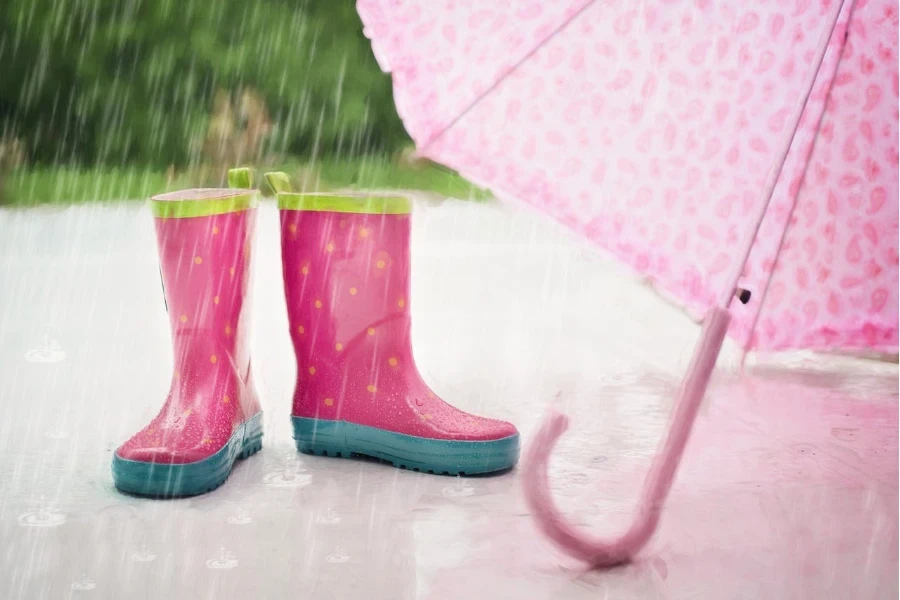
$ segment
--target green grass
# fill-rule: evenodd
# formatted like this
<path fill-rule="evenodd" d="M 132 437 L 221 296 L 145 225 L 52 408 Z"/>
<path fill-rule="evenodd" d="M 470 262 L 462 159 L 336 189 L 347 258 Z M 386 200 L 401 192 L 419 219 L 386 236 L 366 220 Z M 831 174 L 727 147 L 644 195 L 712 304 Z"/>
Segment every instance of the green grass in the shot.
<path fill-rule="evenodd" d="M 324 188 L 335 187 L 351 187 L 363 189 L 399 189 L 425 191 L 447 197 L 483 201 L 491 198 L 490 193 L 476 186 L 453 171 L 428 162 L 415 165 L 399 164 L 391 160 L 377 157 L 354 161 L 326 162 L 319 164 L 318 173 Z"/>
<path fill-rule="evenodd" d="M 131 200 L 143 200 L 155 194 L 182 188 L 218 185 L 208 173 L 192 172 L 170 175 L 162 171 L 134 168 L 115 169 L 111 168 L 83 169 L 61 167 L 54 168 L 23 169 L 6 174 L 0 194 L 0 205 L 24 207 L 46 204 L 80 204 L 90 202 L 109 202 Z M 260 170 L 283 170 L 290 176 L 295 190 L 306 191 L 323 191 L 348 188 L 367 189 L 401 189 L 432 193 L 440 196 L 483 201 L 491 197 L 488 192 L 475 186 L 454 172 L 431 163 L 403 164 L 388 158 L 375 156 L 343 161 L 330 160 L 311 164 L 295 160 L 289 161 L 283 165 Z M 271 191 L 266 184 L 260 184 L 265 195 L 270 195 Z"/>
<path fill-rule="evenodd" d="M 30 206 L 44 204 L 78 204 L 88 202 L 106 202 L 131 199 L 144 199 L 154 194 L 168 189 L 165 173 L 138 169 L 121 169 L 83 170 L 71 168 L 42 168 L 31 170 L 18 170 L 6 175 L 3 181 L 4 187 L 0 196 L 0 204 L 16 206 Z"/>

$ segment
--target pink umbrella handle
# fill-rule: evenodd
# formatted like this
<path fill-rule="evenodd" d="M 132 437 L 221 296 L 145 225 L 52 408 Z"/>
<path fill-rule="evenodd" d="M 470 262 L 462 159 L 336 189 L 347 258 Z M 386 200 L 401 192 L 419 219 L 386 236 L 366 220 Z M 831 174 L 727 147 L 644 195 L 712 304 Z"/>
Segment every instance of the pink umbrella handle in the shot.
<path fill-rule="evenodd" d="M 730 322 L 730 315 L 726 309 L 714 307 L 707 312 L 700 339 L 682 385 L 672 418 L 670 429 L 662 448 L 655 458 L 644 482 L 640 504 L 630 527 L 620 537 L 608 540 L 594 538 L 578 530 L 566 521 L 555 504 L 550 494 L 547 463 L 557 441 L 567 428 L 569 418 L 553 409 L 546 417 L 525 455 L 523 477 L 526 501 L 536 517 L 539 528 L 562 549 L 571 555 L 596 567 L 612 566 L 629 560 L 642 548 L 654 533 L 664 504 L 704 395 Z"/>
<path fill-rule="evenodd" d="M 643 547 L 653 534 L 659 521 L 661 510 L 668 494 L 727 331 L 730 319 L 727 309 L 738 288 L 738 282 L 777 183 L 841 11 L 846 0 L 836 0 L 832 5 L 831 11 L 814 56 L 814 62 L 803 92 L 762 191 L 758 207 L 722 292 L 718 306 L 711 308 L 706 316 L 700 342 L 697 346 L 690 366 L 684 378 L 671 423 L 670 430 L 645 479 L 638 511 L 627 531 L 617 539 L 605 540 L 593 538 L 576 529 L 564 519 L 550 496 L 547 467 L 550 455 L 557 441 L 567 427 L 568 418 L 554 410 L 547 416 L 525 455 L 523 477 L 526 501 L 534 513 L 540 529 L 566 552 L 596 567 L 611 566 L 629 560 Z M 742 302 L 746 295 L 740 290 Z M 849 0 L 851 12 L 854 0 Z"/>

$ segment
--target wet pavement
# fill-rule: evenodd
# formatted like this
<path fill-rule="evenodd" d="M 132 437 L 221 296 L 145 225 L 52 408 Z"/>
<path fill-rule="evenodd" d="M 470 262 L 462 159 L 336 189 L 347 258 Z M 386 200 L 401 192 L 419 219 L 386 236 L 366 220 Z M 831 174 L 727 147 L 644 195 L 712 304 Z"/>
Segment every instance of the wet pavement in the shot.
<path fill-rule="evenodd" d="M 0 598 L 644 598 L 897 598 L 898 589 L 898 371 L 897 364 L 799 353 L 762 360 L 751 356 L 742 372 L 737 349 L 726 347 L 658 532 L 637 562 L 608 571 L 591 572 L 559 553 L 538 534 L 524 504 L 517 471 L 495 477 L 460 479 L 411 473 L 373 462 L 309 457 L 295 453 L 288 418 L 295 369 L 284 307 L 276 210 L 270 202 L 262 206 L 256 243 L 253 360 L 260 378 L 266 433 L 263 452 L 238 465 L 227 483 L 213 493 L 192 499 L 159 502 L 122 495 L 111 485 L 110 462 L 115 447 L 155 415 L 167 390 L 172 360 L 148 208 L 135 204 L 0 212 Z M 553 396 L 574 419 L 552 462 L 555 496 L 573 520 L 598 533 L 623 529 L 644 472 L 666 425 L 671 399 L 699 330 L 695 323 L 615 266 L 537 215 L 501 206 L 450 201 L 418 205 L 413 232 L 413 335 L 417 362 L 437 393 L 461 408 L 516 422 L 526 442 Z"/>

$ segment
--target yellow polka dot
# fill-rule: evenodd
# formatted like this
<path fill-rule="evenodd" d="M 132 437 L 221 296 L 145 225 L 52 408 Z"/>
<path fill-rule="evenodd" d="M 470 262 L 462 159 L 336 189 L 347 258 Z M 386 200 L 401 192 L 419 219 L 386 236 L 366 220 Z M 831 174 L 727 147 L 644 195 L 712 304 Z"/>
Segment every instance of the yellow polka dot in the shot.
<path fill-rule="evenodd" d="M 321 300 L 316 300 L 315 302 L 315 306 L 317 309 L 321 309 L 322 308 L 322 304 Z"/>
<path fill-rule="evenodd" d="M 191 409 L 187 409 L 183 411 L 182 415 L 186 417 L 191 415 L 192 412 Z"/>
<path fill-rule="evenodd" d="M 215 304 L 219 304 L 220 299 L 219 296 L 215 296 L 214 298 L 214 302 Z"/>
<path fill-rule="evenodd" d="M 431 390 L 427 391 L 427 396 L 432 399 L 435 398 L 435 394 L 431 391 L 429 391 Z"/>
<path fill-rule="evenodd" d="M 198 256 L 194 258 L 194 263 L 199 265 L 200 264 L 202 263 L 202 258 L 199 256 Z"/>
<path fill-rule="evenodd" d="M 344 346 L 340 343 L 336 343 L 335 345 L 335 349 L 338 351 L 342 351 L 343 347 Z"/>
<path fill-rule="evenodd" d="M 305 329 L 304 326 L 300 325 L 297 328 L 297 330 L 299 334 L 303 334 L 305 333 Z"/>
<path fill-rule="evenodd" d="M 398 300 L 398 307 L 402 308 L 405 307 L 405 300 L 401 298 L 401 299 Z"/>
<path fill-rule="evenodd" d="M 174 370 L 174 377 L 177 379 L 181 378 L 180 377 L 180 371 L 176 370 L 175 372 Z"/>
<path fill-rule="evenodd" d="M 349 292 L 350 294 L 355 296 L 358 292 L 357 288 L 353 287 L 352 286 L 349 290 Z"/>
<path fill-rule="evenodd" d="M 219 229 L 218 226 L 213 226 L 212 231 L 213 234 L 216 235 L 219 233 Z"/>
<path fill-rule="evenodd" d="M 361 228 L 359 232 L 359 236 L 362 238 L 366 238 L 368 235 L 368 230 L 365 228 Z"/>
<path fill-rule="evenodd" d="M 292 234 L 296 233 L 297 229 L 297 225 L 292 223 L 293 224 L 289 224 L 288 228 L 291 234 L 292 232 Z"/>
<path fill-rule="evenodd" d="M 187 316 L 184 314 L 182 314 L 179 318 L 182 323 L 186 323 L 187 321 Z"/>
<path fill-rule="evenodd" d="M 227 395 L 226 394 L 223 398 L 223 403 L 230 403 L 230 397 Z"/>
<path fill-rule="evenodd" d="M 224 330 L 226 335 L 226 336 L 230 336 L 232 332 L 230 325 L 226 325 Z"/>
<path fill-rule="evenodd" d="M 304 265 L 301 269 L 301 274 L 306 275 L 309 273 L 309 269 L 308 266 Z"/>
<path fill-rule="evenodd" d="M 312 375 L 314 375 L 316 372 L 316 368 L 312 366 L 310 368 L 309 366 L 308 372 Z"/>
<path fill-rule="evenodd" d="M 371 336 L 375 334 L 375 329 L 371 327 L 367 329 L 367 333 L 370 337 Z"/>
<path fill-rule="evenodd" d="M 212 441 L 211 439 L 207 437 L 202 440 L 202 444 L 204 445 L 208 445 L 212 443 Z"/>
<path fill-rule="evenodd" d="M 371 384 L 367 386 L 367 390 L 371 393 L 375 393 L 377 390 L 376 386 L 372 384 Z"/>
<path fill-rule="evenodd" d="M 233 267 L 229 268 L 229 273 L 231 277 L 233 277 L 235 273 L 235 269 L 236 268 Z"/>
<path fill-rule="evenodd" d="M 422 418 L 426 420 L 430 420 L 432 419 L 432 415 L 430 414 L 424 414 L 423 413 Z"/>
<path fill-rule="evenodd" d="M 326 246 L 326 251 L 330 253 L 333 252 L 334 248 L 334 244 L 333 242 L 329 242 Z"/>
<path fill-rule="evenodd" d="M 330 398 L 325 398 L 324 400 L 324 404 L 327 406 L 331 406 L 334 404 L 334 400 Z"/>
<path fill-rule="evenodd" d="M 216 363 L 217 361 L 217 356 L 215 355 L 211 355 L 210 358 L 210 362 L 212 363 Z"/>
<path fill-rule="evenodd" d="M 387 263 L 383 260 L 378 260 L 376 263 L 377 268 L 381 269 L 385 268 L 386 264 Z"/>
<path fill-rule="evenodd" d="M 395 367 L 398 365 L 398 361 L 397 358 L 393 357 L 391 357 L 390 359 L 389 357 L 388 363 L 391 367 Z"/>

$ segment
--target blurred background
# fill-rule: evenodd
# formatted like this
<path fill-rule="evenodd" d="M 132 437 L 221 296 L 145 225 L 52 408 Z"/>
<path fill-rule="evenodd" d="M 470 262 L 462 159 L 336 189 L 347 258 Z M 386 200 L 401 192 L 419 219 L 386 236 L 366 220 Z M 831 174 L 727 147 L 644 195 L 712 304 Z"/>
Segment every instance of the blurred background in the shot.
<path fill-rule="evenodd" d="M 288 171 L 299 190 L 351 187 L 410 188 L 460 198 L 484 199 L 488 195 L 444 168 L 417 159 L 393 103 L 390 77 L 379 69 L 352 0 L 223 0 L 209 1 L 157 0 L 4 0 L 0 5 L 0 189 L 0 206 L 141 199 L 169 189 L 223 185 L 227 168 L 245 164 Z"/>

